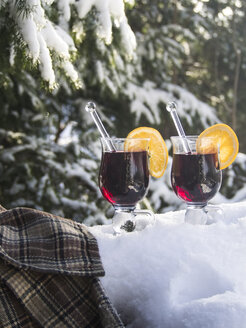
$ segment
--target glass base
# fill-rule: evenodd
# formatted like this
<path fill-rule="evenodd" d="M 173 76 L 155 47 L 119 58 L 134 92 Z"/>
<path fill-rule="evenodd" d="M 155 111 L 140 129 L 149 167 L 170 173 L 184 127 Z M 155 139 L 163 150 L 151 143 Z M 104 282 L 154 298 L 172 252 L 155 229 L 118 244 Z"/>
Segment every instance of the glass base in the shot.
<path fill-rule="evenodd" d="M 209 204 L 206 206 L 206 210 L 208 214 L 207 221 L 206 225 L 207 224 L 210 224 L 225 220 L 225 217 L 223 209 L 219 206 L 215 205 L 211 205 Z"/>
<path fill-rule="evenodd" d="M 154 215 L 151 211 L 147 210 L 138 210 L 134 208 L 115 208 L 115 212 L 113 218 L 112 217 L 113 223 L 113 229 L 115 234 L 120 234 L 124 232 L 140 231 L 144 229 L 147 225 L 152 224 L 153 224 L 155 220 Z"/>
<path fill-rule="evenodd" d="M 187 205 L 187 209 L 185 215 L 185 222 L 188 223 L 195 225 L 202 225 L 215 223 L 219 221 L 223 221 L 224 219 L 224 213 L 221 207 L 213 205 L 209 205 L 205 204 L 197 205 L 193 204 L 191 205 Z"/>

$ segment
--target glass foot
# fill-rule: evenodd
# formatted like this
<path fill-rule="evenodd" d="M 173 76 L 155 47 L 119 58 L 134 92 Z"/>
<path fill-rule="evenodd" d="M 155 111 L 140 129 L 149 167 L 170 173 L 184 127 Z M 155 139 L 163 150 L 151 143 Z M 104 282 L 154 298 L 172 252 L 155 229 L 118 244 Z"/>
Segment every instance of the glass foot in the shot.
<path fill-rule="evenodd" d="M 207 214 L 205 210 L 205 206 L 201 207 L 195 206 L 188 206 L 185 215 L 185 222 L 188 223 L 195 225 L 203 225 L 207 223 Z"/>
<path fill-rule="evenodd" d="M 207 216 L 207 220 L 206 224 L 210 224 L 215 223 L 219 221 L 224 221 L 225 217 L 223 209 L 219 206 L 213 205 L 208 205 L 206 206 Z"/>
<path fill-rule="evenodd" d="M 155 220 L 154 215 L 151 211 L 145 210 L 124 211 L 120 211 L 116 210 L 114 215 L 113 218 L 113 229 L 115 234 L 120 234 L 124 232 L 140 231 L 144 229 L 147 225 L 152 224 L 153 224 Z"/>
<path fill-rule="evenodd" d="M 200 206 L 192 205 L 192 207 L 190 204 L 187 208 L 185 215 L 185 222 L 188 223 L 195 225 L 202 225 L 215 223 L 219 221 L 223 221 L 224 219 L 224 214 L 223 210 L 219 206 L 209 205 Z"/>

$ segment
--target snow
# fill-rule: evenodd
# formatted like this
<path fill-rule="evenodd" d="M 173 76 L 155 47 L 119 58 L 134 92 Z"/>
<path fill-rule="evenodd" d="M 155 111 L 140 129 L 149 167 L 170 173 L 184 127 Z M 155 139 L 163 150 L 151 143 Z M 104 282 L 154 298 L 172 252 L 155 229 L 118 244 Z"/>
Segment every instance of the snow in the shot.
<path fill-rule="evenodd" d="M 96 9 L 98 21 L 97 34 L 106 44 L 112 43 L 112 26 L 119 28 L 122 38 L 122 43 L 128 56 L 131 58 L 136 48 L 136 41 L 134 33 L 128 24 L 127 18 L 125 14 L 124 0 L 80 0 L 76 1 L 72 0 L 59 0 L 57 4 L 58 8 L 58 19 L 59 23 L 55 25 L 49 19 L 50 4 L 54 1 L 50 0 L 45 1 L 39 0 L 26 0 L 25 5 L 31 11 L 27 13 L 19 12 L 15 3 L 11 0 L 6 0 L 6 4 L 8 3 L 12 17 L 18 26 L 20 33 L 27 47 L 26 51 L 34 63 L 38 63 L 42 78 L 47 81 L 52 89 L 56 86 L 56 80 L 55 71 L 59 65 L 65 72 L 65 73 L 78 88 L 83 86 L 75 69 L 72 63 L 71 52 L 76 53 L 76 48 L 73 40 L 69 34 L 69 25 L 72 18 L 75 23 L 71 28 L 76 34 L 76 40 L 82 42 L 84 34 L 83 23 L 82 19 L 88 14 L 93 7 Z M 13 48 L 9 60 L 13 66 L 14 60 L 15 53 Z M 54 60 L 54 56 L 50 55 L 53 51 L 57 58 L 62 59 L 62 61 Z M 74 6 L 78 11 L 71 10 Z"/>
<path fill-rule="evenodd" d="M 180 116 L 185 117 L 190 125 L 192 125 L 192 117 L 194 117 L 196 113 L 198 114 L 203 126 L 206 128 L 212 124 L 219 123 L 216 113 L 215 109 L 207 104 L 197 99 L 192 93 L 185 89 L 177 85 L 171 84 L 167 84 L 166 86 L 169 92 L 176 94 L 176 97 L 172 97 L 177 104 Z"/>
<path fill-rule="evenodd" d="M 41 63 L 40 65 L 41 71 L 41 75 L 44 80 L 49 81 L 50 85 L 54 85 L 55 81 L 55 74 L 52 67 L 52 61 L 50 55 L 50 53 L 45 43 L 45 41 L 42 35 L 40 35 L 39 34 L 38 39 L 40 46 L 40 51 L 39 55 Z"/>
<path fill-rule="evenodd" d="M 98 189 L 97 185 L 91 178 L 90 172 L 86 171 L 87 170 L 83 168 L 83 166 L 77 163 L 73 163 L 65 162 L 65 164 L 62 164 L 58 163 L 51 159 L 46 159 L 45 162 L 50 168 L 54 169 L 58 173 L 60 172 L 61 174 L 65 172 L 67 178 L 73 178 L 77 177 L 79 182 L 80 183 L 84 183 L 91 188 L 91 189 L 96 190 Z"/>
<path fill-rule="evenodd" d="M 121 32 L 124 40 L 127 40 L 127 45 L 130 56 L 135 49 L 136 45 L 135 37 L 128 23 L 124 10 L 124 0 L 88 0 L 86 1 L 82 0 L 78 0 L 76 6 L 77 6 L 78 14 L 80 18 L 84 18 L 94 5 L 98 12 L 99 25 L 98 30 L 98 34 L 101 38 L 105 39 L 106 44 L 110 44 L 112 40 L 112 18 L 116 27 L 120 27 Z"/>
<path fill-rule="evenodd" d="M 112 234 L 112 225 L 108 225 L 89 227 L 90 230 L 98 240 L 99 248 L 106 274 L 102 281 L 108 295 L 128 328 L 146 327 L 151 328 L 244 328 L 246 324 L 246 224 L 246 201 L 237 203 L 222 204 L 225 214 L 224 220 L 208 225 L 193 225 L 184 223 L 184 211 L 169 212 L 165 214 L 155 214 L 156 220 L 154 225 L 147 226 L 144 230 L 121 234 L 116 236 Z"/>
<path fill-rule="evenodd" d="M 153 82 L 147 80 L 140 86 L 130 82 L 127 84 L 126 93 L 131 100 L 130 111 L 136 115 L 136 122 L 139 122 L 142 115 L 145 116 L 150 124 L 160 124 L 161 120 L 159 104 L 162 103 L 166 104 L 171 100 L 177 102 L 179 116 L 185 118 L 190 126 L 193 126 L 192 118 L 197 114 L 203 125 L 206 128 L 214 124 L 219 122 L 214 108 L 196 98 L 191 92 L 177 85 L 169 83 L 163 83 L 162 88 L 157 88 Z"/>
<path fill-rule="evenodd" d="M 129 59 L 132 59 L 134 56 L 135 50 L 137 46 L 136 39 L 136 38 L 131 28 L 127 22 L 127 20 L 125 16 L 124 19 L 122 19 L 119 26 L 120 28 L 122 39 L 122 43 L 126 53 L 127 54 Z"/>

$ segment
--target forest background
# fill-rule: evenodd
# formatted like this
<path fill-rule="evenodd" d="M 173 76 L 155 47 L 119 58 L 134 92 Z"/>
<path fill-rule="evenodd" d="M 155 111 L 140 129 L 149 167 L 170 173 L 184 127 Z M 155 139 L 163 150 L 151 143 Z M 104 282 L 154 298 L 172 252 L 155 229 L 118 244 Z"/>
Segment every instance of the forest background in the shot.
<path fill-rule="evenodd" d="M 218 122 L 229 124 L 239 136 L 240 153 L 233 165 L 223 171 L 223 182 L 221 190 L 215 201 L 239 201 L 246 198 L 246 113 L 244 107 L 246 100 L 246 2 L 242 0 L 137 0 L 2 0 L 0 4 L 0 114 L 0 192 L 1 204 L 7 208 L 25 206 L 43 210 L 90 224 L 104 223 L 112 214 L 112 208 L 101 196 L 97 183 L 101 152 L 98 132 L 90 116 L 83 108 L 89 99 L 94 101 L 111 136 L 124 137 L 133 129 L 139 126 L 150 126 L 159 130 L 167 142 L 170 156 L 167 170 L 161 179 L 151 179 L 148 196 L 141 205 L 160 213 L 180 208 L 182 204 L 173 193 L 170 183 L 171 151 L 170 136 L 176 134 L 175 128 L 165 108 L 168 101 L 176 101 L 185 131 L 189 134 L 198 134 L 207 127 Z"/>

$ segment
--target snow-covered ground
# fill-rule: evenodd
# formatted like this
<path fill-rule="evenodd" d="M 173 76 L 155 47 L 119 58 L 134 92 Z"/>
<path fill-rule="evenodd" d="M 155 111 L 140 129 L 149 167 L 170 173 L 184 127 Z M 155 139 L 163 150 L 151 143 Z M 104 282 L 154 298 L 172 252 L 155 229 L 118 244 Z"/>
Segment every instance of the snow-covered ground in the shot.
<path fill-rule="evenodd" d="M 156 215 L 156 223 L 152 226 L 147 226 L 144 230 L 113 236 L 111 225 L 97 226 L 89 228 L 98 240 L 101 257 L 106 273 L 102 281 L 108 295 L 114 304 L 122 318 L 128 328 L 246 328 L 246 202 L 223 204 L 225 220 L 208 225 L 191 225 L 184 222 L 184 211 L 171 212 Z"/>

